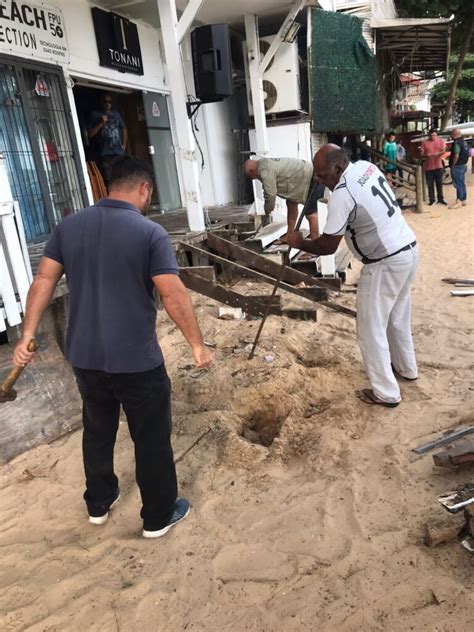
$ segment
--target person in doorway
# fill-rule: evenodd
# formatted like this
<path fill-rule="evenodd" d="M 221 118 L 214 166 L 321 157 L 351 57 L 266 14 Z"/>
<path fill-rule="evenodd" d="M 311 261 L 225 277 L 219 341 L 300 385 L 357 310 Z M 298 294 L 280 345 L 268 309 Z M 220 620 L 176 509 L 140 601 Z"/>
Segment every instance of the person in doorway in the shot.
<path fill-rule="evenodd" d="M 449 208 L 458 208 L 466 205 L 467 193 L 466 188 L 465 179 L 470 152 L 467 142 L 463 138 L 460 130 L 456 128 L 451 133 L 451 137 L 453 141 L 450 154 L 449 161 L 453 184 L 456 190 L 456 202 Z"/>
<path fill-rule="evenodd" d="M 421 145 L 420 152 L 425 159 L 424 166 L 429 196 L 429 206 L 435 203 L 435 187 L 436 185 L 437 200 L 438 204 L 447 205 L 443 195 L 443 179 L 444 167 L 442 157 L 446 150 L 446 146 L 445 141 L 437 136 L 437 131 L 433 127 L 429 132 L 429 139 L 424 141 Z"/>
<path fill-rule="evenodd" d="M 265 223 L 269 223 L 271 214 L 274 209 L 277 196 L 285 198 L 287 207 L 287 214 L 288 232 L 294 231 L 298 217 L 298 204 L 306 204 L 313 177 L 313 165 L 308 161 L 290 158 L 262 158 L 257 161 L 252 159 L 246 160 L 244 164 L 244 173 L 250 180 L 257 179 L 262 183 L 264 194 Z M 317 201 L 324 197 L 324 186 L 318 186 L 312 189 L 312 194 L 308 206 L 307 216 L 309 224 L 311 237 L 315 239 L 319 234 L 317 210 Z M 285 242 L 287 237 L 283 236 L 280 241 Z"/>
<path fill-rule="evenodd" d="M 394 185 L 393 177 L 396 172 L 397 168 L 396 164 L 397 156 L 397 151 L 396 136 L 394 132 L 390 131 L 387 135 L 383 148 L 383 152 L 385 157 L 390 161 L 386 163 L 385 171 L 387 175 L 387 179 L 392 189 Z"/>
<path fill-rule="evenodd" d="M 403 216 L 392 191 L 382 173 L 374 164 L 364 161 L 350 163 L 344 151 L 336 145 L 328 144 L 320 149 L 314 158 L 314 177 L 334 192 L 329 199 L 327 221 L 322 236 L 315 240 L 306 239 L 298 232 L 289 233 L 288 240 L 289 245 L 317 255 L 334 254 L 343 236 L 354 255 L 364 263 L 357 290 L 357 331 L 363 361 L 372 388 L 358 391 L 357 395 L 364 403 L 395 407 L 402 401 L 396 377 L 414 381 L 418 374 L 410 324 L 411 302 L 411 288 L 418 265 L 418 249 L 415 236 Z"/>
<path fill-rule="evenodd" d="M 406 150 L 401 140 L 397 140 L 397 160 L 398 162 L 402 162 L 406 161 Z M 398 176 L 402 182 L 404 178 L 403 173 L 403 169 L 399 167 L 397 170 L 398 172 Z M 399 186 L 402 186 L 401 182 Z"/>
<path fill-rule="evenodd" d="M 102 111 L 93 113 L 88 130 L 88 135 L 90 140 L 95 139 L 95 144 L 99 158 L 98 165 L 107 188 L 109 187 L 112 162 L 118 157 L 123 155 L 127 146 L 128 140 L 128 132 L 120 114 L 115 110 L 112 109 L 112 96 L 109 94 L 104 94 L 101 99 Z"/>
<path fill-rule="evenodd" d="M 161 226 L 146 219 L 153 188 L 153 174 L 146 164 L 128 155 L 117 159 L 111 169 L 110 195 L 95 205 L 68 217 L 58 226 L 47 244 L 28 297 L 22 337 L 14 351 L 14 364 L 22 367 L 35 358 L 28 350 L 28 342 L 36 335 L 41 319 L 64 272 L 69 288 L 69 319 L 65 354 L 74 371 L 83 403 L 83 454 L 86 482 L 85 498 L 90 522 L 97 525 L 105 523 L 121 493 L 112 463 L 121 405 L 127 417 L 130 434 L 135 445 L 136 477 L 142 500 L 143 537 L 158 538 L 188 515 L 190 506 L 187 500 L 177 498 L 177 480 L 170 439 L 171 429 L 170 383 L 156 336 L 156 290 L 168 314 L 180 329 L 190 346 L 197 367 L 209 367 L 213 358 L 204 344 L 189 295 L 178 275 L 178 268 L 169 236 Z"/>

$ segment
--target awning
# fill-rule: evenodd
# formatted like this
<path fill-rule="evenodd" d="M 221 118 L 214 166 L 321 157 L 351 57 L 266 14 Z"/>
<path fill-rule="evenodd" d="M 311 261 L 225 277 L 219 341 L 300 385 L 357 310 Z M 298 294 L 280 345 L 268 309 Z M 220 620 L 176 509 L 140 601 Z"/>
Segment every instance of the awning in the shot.
<path fill-rule="evenodd" d="M 371 19 L 371 27 L 376 30 L 376 51 L 386 51 L 390 56 L 393 64 L 399 73 L 432 72 L 446 71 L 450 47 L 450 39 L 452 19 L 438 18 L 399 18 L 395 19 Z"/>

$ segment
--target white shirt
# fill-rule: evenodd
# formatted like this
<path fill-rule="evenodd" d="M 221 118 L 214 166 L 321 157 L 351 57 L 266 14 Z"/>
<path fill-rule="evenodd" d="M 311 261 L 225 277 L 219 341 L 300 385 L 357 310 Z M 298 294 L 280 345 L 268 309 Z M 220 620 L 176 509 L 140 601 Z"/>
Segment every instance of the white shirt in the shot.
<path fill-rule="evenodd" d="M 345 235 L 348 246 L 357 258 L 367 263 L 371 260 L 378 260 L 394 254 L 415 241 L 415 236 L 402 214 L 393 192 L 382 172 L 373 164 L 366 161 L 359 161 L 349 165 L 343 173 L 328 202 L 328 215 L 323 234 L 338 235 Z"/>

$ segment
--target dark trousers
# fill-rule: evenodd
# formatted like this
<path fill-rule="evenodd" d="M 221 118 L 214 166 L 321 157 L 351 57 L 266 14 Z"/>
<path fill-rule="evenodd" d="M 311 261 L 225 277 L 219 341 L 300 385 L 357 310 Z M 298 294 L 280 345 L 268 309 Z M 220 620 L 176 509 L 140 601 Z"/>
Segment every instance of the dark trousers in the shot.
<path fill-rule="evenodd" d="M 177 482 L 171 442 L 171 386 L 164 364 L 157 368 L 142 373 L 110 374 L 106 372 L 73 368 L 83 402 L 83 454 L 86 483 L 84 498 L 89 509 L 108 508 L 115 498 L 118 490 L 118 480 L 114 472 L 114 448 L 119 421 L 121 405 L 127 417 L 130 434 L 135 446 L 136 480 L 141 493 L 142 505 L 141 516 L 146 530 L 157 530 L 167 525 L 173 512 L 177 493 Z"/>
<path fill-rule="evenodd" d="M 437 199 L 438 203 L 444 200 L 443 193 L 443 168 L 426 171 L 426 179 L 428 188 L 429 198 L 429 202 L 435 202 L 435 186 L 436 184 Z"/>

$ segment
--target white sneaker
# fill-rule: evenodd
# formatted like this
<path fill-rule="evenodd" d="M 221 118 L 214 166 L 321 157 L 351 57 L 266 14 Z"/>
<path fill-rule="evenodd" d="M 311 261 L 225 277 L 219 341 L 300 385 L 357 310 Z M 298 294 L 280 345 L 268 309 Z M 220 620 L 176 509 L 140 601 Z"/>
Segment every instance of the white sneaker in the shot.
<path fill-rule="evenodd" d="M 110 512 L 115 505 L 119 502 L 120 498 L 120 492 L 119 492 L 117 497 L 110 506 L 107 512 L 102 515 L 97 516 L 93 516 L 89 514 L 89 521 L 91 524 L 98 525 L 102 525 L 106 523 L 109 517 Z"/>

